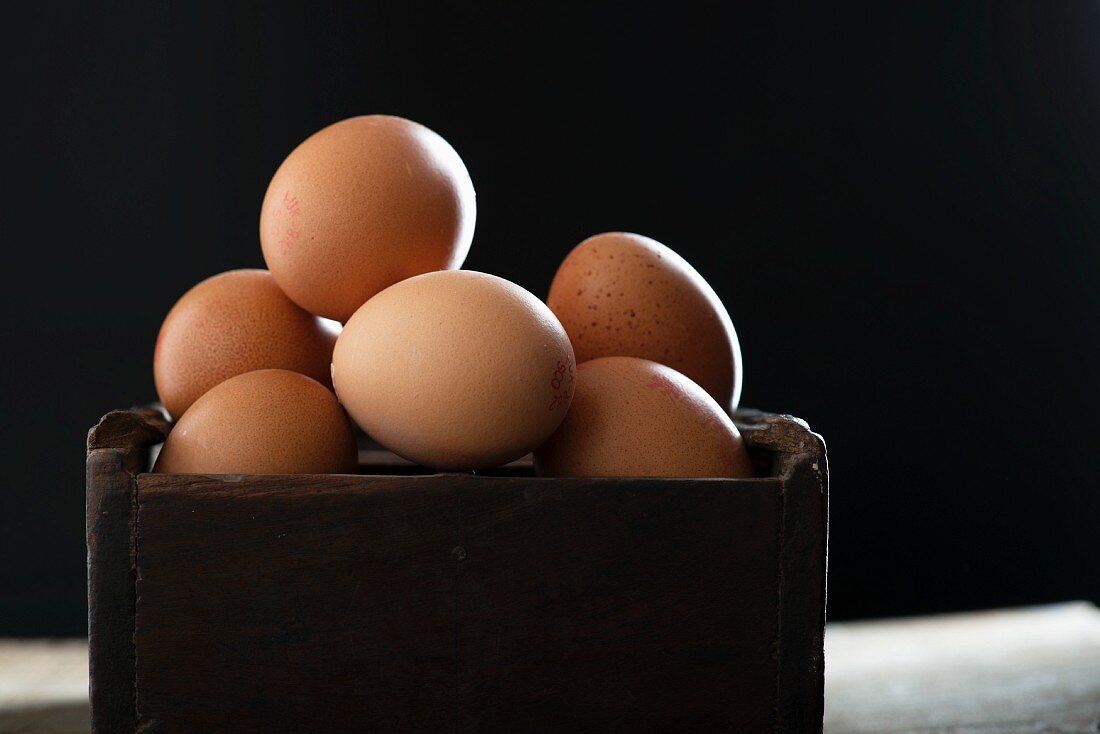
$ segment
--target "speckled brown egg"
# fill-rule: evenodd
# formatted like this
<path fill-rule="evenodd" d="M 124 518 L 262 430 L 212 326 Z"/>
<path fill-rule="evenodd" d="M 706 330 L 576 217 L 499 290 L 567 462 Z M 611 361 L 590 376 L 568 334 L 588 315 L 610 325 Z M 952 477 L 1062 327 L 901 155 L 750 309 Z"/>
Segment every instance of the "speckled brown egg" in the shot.
<path fill-rule="evenodd" d="M 174 425 L 158 457 L 153 471 L 167 473 L 253 473 L 276 474 L 318 473 L 355 473 L 357 466 L 357 448 L 352 426 L 332 392 L 313 379 L 292 371 L 268 369 L 245 373 L 222 382 L 200 397 Z"/>
<path fill-rule="evenodd" d="M 536 471 L 544 476 L 695 477 L 753 477 L 752 465 L 738 430 L 724 410 L 701 387 L 677 371 L 656 362 L 632 357 L 605 357 L 578 365 L 574 398 L 567 417 L 552 437 L 535 451 Z"/>
<path fill-rule="evenodd" d="M 579 363 L 605 356 L 631 356 L 649 359 L 673 367 L 699 384 L 723 407 L 731 410 L 739 404 L 742 386 L 742 367 L 739 341 L 727 311 L 712 288 L 689 263 L 665 245 L 641 235 L 615 232 L 596 235 L 579 244 L 562 262 L 551 285 L 547 303 L 568 332 Z"/>
<path fill-rule="evenodd" d="M 441 271 L 411 278 L 388 288 L 363 305 L 346 324 L 333 353 L 333 380 L 338 396 L 355 422 L 374 439 L 395 453 L 420 464 L 446 470 L 466 470 L 498 466 L 523 456 L 545 440 L 556 428 L 568 410 L 573 393 L 574 355 L 564 329 L 543 302 L 517 285 L 495 276 L 469 271 Z"/>
<path fill-rule="evenodd" d="M 344 322 L 373 295 L 401 280 L 427 272 L 461 267 L 473 237 L 476 210 L 474 189 L 465 165 L 452 147 L 438 134 L 418 123 L 392 116 L 372 115 L 342 120 L 316 133 L 291 152 L 273 176 L 263 202 L 260 221 L 260 236 L 265 261 L 286 294 L 309 312 Z"/>
<path fill-rule="evenodd" d="M 228 378 L 258 369 L 277 368 L 299 372 L 331 386 L 330 370 L 331 356 L 339 327 L 304 311 L 285 296 L 267 270 L 234 270 L 214 276 L 193 287 L 172 308 L 160 329 L 154 353 L 154 378 L 159 398 L 171 416 L 178 418 L 206 391 Z"/>

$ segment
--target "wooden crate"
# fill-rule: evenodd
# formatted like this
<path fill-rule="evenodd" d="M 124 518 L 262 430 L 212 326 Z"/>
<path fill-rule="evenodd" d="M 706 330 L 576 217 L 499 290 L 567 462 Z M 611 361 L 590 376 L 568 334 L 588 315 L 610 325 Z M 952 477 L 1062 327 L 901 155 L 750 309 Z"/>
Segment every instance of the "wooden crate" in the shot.
<path fill-rule="evenodd" d="M 763 479 L 537 479 L 522 465 L 484 474 L 424 473 L 369 451 L 359 475 L 163 475 L 147 473 L 151 448 L 162 441 L 168 426 L 152 409 L 109 412 L 89 434 L 87 463 L 87 525 L 92 719 L 94 732 L 280 732 L 445 731 L 449 732 L 652 731 L 820 732 L 822 723 L 828 479 L 824 443 L 796 418 L 744 411 L 735 416 Z"/>

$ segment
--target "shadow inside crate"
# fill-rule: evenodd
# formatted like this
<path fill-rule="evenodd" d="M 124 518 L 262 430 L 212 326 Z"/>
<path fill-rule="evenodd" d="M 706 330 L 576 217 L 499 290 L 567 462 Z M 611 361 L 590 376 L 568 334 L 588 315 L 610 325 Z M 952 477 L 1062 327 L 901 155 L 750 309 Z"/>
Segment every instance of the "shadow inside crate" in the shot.
<path fill-rule="evenodd" d="M 434 475 L 440 471 L 420 465 L 396 455 L 383 447 L 359 429 L 356 429 L 358 448 L 358 475 L 411 476 Z M 469 472 L 481 476 L 524 477 L 536 476 L 531 453 L 500 467 Z M 770 453 L 749 444 L 748 449 L 758 477 L 773 476 Z M 148 464 L 146 470 L 152 472 L 163 443 L 159 443 L 150 447 Z M 158 412 L 164 420 L 166 428 L 172 426 L 161 406 L 155 404 L 148 407 Z"/>
<path fill-rule="evenodd" d="M 383 447 L 360 430 L 356 430 L 359 452 L 359 468 L 357 473 L 361 475 L 388 475 L 401 476 L 432 475 L 440 472 L 400 457 Z M 532 455 L 528 454 L 516 460 L 499 467 L 468 472 L 481 476 L 528 477 L 536 476 Z M 758 477 L 773 477 L 771 453 L 750 444 L 747 448 Z"/>

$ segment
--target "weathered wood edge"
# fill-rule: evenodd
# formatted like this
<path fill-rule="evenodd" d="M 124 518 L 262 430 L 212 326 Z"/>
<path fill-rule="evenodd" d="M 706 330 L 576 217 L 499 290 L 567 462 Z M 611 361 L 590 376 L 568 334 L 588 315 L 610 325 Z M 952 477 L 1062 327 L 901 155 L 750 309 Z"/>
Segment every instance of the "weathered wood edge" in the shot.
<path fill-rule="evenodd" d="M 98 734 L 110 732 L 134 732 L 136 725 L 134 625 L 135 621 L 135 569 L 134 526 L 136 514 L 136 475 L 146 470 L 149 446 L 164 440 L 167 430 L 166 417 L 154 409 L 137 408 L 107 413 L 89 432 L 87 443 L 86 484 L 86 521 L 89 657 L 89 696 L 92 731 Z"/>
<path fill-rule="evenodd" d="M 170 423 L 161 409 L 154 407 L 135 407 L 125 410 L 114 410 L 104 415 L 94 427 L 89 430 L 87 441 L 87 450 L 106 448 L 116 448 L 128 452 L 143 450 L 154 444 L 164 441 L 169 431 Z"/>
<path fill-rule="evenodd" d="M 776 729 L 783 732 L 822 732 L 824 711 L 824 630 L 826 618 L 828 533 L 828 467 L 826 446 L 821 436 L 812 432 L 806 422 L 794 417 L 746 410 L 733 414 L 750 449 L 768 452 L 772 457 L 771 475 L 781 480 L 783 511 L 782 535 L 780 543 L 780 600 L 776 654 L 779 659 L 776 707 Z"/>

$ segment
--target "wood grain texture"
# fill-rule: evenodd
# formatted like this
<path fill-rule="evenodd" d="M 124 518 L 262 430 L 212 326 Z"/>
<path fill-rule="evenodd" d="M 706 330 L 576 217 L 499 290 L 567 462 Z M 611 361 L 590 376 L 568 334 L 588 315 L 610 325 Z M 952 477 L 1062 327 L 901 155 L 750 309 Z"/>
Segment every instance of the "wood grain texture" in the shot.
<path fill-rule="evenodd" d="M 136 634 L 139 723 L 161 731 L 364 731 L 632 731 L 656 729 L 770 731 L 774 696 L 778 545 L 781 511 L 777 481 L 678 481 L 554 480 L 456 475 L 413 477 L 299 477 L 292 492 L 281 477 L 189 478 L 186 492 L 179 492 L 179 476 L 144 475 L 139 479 L 137 617 Z"/>
<path fill-rule="evenodd" d="M 98 731 L 132 731 L 136 722 L 134 687 L 133 627 L 134 623 L 134 583 L 132 550 L 134 485 L 132 458 L 121 449 L 100 447 L 89 452 L 87 460 L 87 497 L 86 516 L 89 622 L 90 701 L 92 716 Z"/>
<path fill-rule="evenodd" d="M 1020 734 L 1029 733 L 1094 734 L 1100 730 L 1100 610 L 1090 604 L 1078 603 L 1033 608 L 830 625 L 827 637 L 828 660 L 826 726 L 827 734 Z"/>
<path fill-rule="evenodd" d="M 691 482 L 570 480 L 516 480 L 515 490 L 475 485 L 459 493 L 461 545 L 467 555 L 458 569 L 457 621 L 458 697 L 461 708 L 459 731 L 521 731 L 535 722 L 548 731 L 767 731 L 775 724 L 768 707 L 758 705 L 774 696 L 778 555 L 776 551 L 781 509 L 773 482 Z"/>

